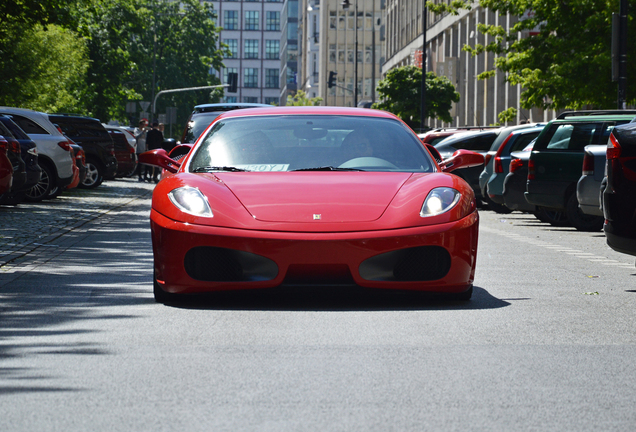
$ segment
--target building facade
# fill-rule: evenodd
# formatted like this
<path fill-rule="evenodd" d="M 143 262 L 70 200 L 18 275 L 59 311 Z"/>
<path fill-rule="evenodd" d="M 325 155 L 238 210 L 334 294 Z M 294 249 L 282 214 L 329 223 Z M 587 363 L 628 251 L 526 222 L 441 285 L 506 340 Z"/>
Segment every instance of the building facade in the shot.
<path fill-rule="evenodd" d="M 474 57 L 463 49 L 464 45 L 487 44 L 493 42 L 492 38 L 484 35 L 476 29 L 479 24 L 500 25 L 508 32 L 519 18 L 509 14 L 502 14 L 485 9 L 474 3 L 472 10 L 463 10 L 457 15 L 427 13 L 426 60 L 427 70 L 448 77 L 455 86 L 460 95 L 460 102 L 454 105 L 451 114 L 454 120 L 451 124 L 444 124 L 437 120 L 429 119 L 429 127 L 475 125 L 491 125 L 499 123 L 498 114 L 509 108 L 518 108 L 517 118 L 507 124 L 516 124 L 526 121 L 532 122 L 547 121 L 555 116 L 555 112 L 536 109 L 528 110 L 519 108 L 521 86 L 507 83 L 505 74 L 498 70 L 491 78 L 481 80 L 476 77 L 483 72 L 494 69 L 496 54 L 485 52 Z M 422 52 L 424 40 L 422 35 L 423 23 L 422 17 L 424 4 L 422 0 L 386 0 L 386 61 L 382 66 L 382 73 L 386 74 L 392 68 L 416 63 L 417 56 Z M 528 37 L 522 33 L 520 37 Z"/>
<path fill-rule="evenodd" d="M 281 82 L 281 64 L 280 59 L 282 27 L 282 0 L 246 0 L 240 1 L 220 0 L 211 2 L 218 14 L 217 25 L 222 28 L 219 37 L 220 42 L 228 46 L 231 52 L 223 59 L 224 67 L 218 72 L 223 84 L 227 83 L 228 73 L 238 73 L 238 86 L 236 93 L 225 92 L 224 102 L 242 102 L 276 104 L 280 104 Z"/>
<path fill-rule="evenodd" d="M 320 89 L 321 85 L 319 68 L 320 68 L 319 54 L 321 29 L 320 10 L 320 0 L 301 0 L 299 10 L 299 25 L 298 29 L 299 47 L 299 56 L 298 89 L 305 92 L 308 98 L 313 98 L 320 97 Z"/>
<path fill-rule="evenodd" d="M 375 101 L 377 96 L 375 90 L 381 77 L 381 66 L 384 61 L 383 36 L 381 29 L 384 21 L 382 10 L 383 0 L 321 0 L 319 6 L 318 25 L 319 31 L 317 53 L 318 65 L 315 69 L 311 62 L 316 51 L 316 46 L 303 50 L 303 60 L 314 78 L 314 69 L 318 71 L 319 90 L 316 94 L 323 98 L 323 105 L 340 106 L 355 106 L 365 102 L 370 103 Z M 329 89 L 328 84 L 329 72 L 336 72 L 336 85 Z M 311 15 L 307 15 L 310 30 L 314 19 Z M 305 10 L 317 4 L 310 0 Z M 357 81 L 357 93 L 354 85 Z"/>
<path fill-rule="evenodd" d="M 299 46 L 298 42 L 299 0 L 284 0 L 282 11 L 282 22 L 280 62 L 281 81 L 280 100 L 282 105 L 286 105 L 287 96 L 294 95 L 298 88 L 298 62 Z"/>

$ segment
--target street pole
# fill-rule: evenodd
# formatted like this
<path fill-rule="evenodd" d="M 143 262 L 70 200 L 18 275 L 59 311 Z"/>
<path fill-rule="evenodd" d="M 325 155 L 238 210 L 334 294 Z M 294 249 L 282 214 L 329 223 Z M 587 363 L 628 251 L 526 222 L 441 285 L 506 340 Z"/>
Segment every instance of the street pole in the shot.
<path fill-rule="evenodd" d="M 420 128 L 420 132 L 424 132 L 425 123 L 426 115 L 426 82 L 427 60 L 426 50 L 427 36 L 426 37 L 427 29 L 427 11 L 426 0 L 422 0 L 424 5 L 422 21 L 423 35 L 422 58 L 422 67 L 421 90 L 421 109 Z"/>
<path fill-rule="evenodd" d="M 354 11 L 354 42 L 355 46 L 354 59 L 354 88 L 353 92 L 354 98 L 354 102 L 353 106 L 357 108 L 358 94 L 358 86 L 357 88 L 358 80 L 358 0 L 355 0 Z M 344 10 L 348 10 L 350 6 L 350 0 L 343 0 L 341 4 Z"/>
<path fill-rule="evenodd" d="M 628 0 L 620 0 L 619 17 L 619 26 L 618 73 L 618 109 L 626 109 L 626 101 L 627 97 L 626 93 L 627 81 L 627 27 L 628 21 L 627 16 L 628 4 Z"/>

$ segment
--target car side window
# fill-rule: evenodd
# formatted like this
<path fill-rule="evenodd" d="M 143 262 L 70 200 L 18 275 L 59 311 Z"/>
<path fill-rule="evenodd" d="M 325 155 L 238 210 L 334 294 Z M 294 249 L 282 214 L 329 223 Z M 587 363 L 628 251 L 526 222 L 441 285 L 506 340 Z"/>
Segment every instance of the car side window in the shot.
<path fill-rule="evenodd" d="M 558 126 L 551 137 L 546 149 L 557 150 L 582 151 L 585 146 L 593 143 L 594 136 L 600 125 L 597 123 L 575 123 L 573 124 L 568 124 L 558 125 Z"/>
<path fill-rule="evenodd" d="M 473 147 L 469 150 L 478 151 L 488 151 L 492 145 L 493 142 L 496 137 L 494 134 L 486 134 L 478 136 L 474 140 Z"/>
<path fill-rule="evenodd" d="M 50 133 L 36 123 L 28 118 L 17 115 L 10 115 L 10 117 L 14 122 L 18 124 L 23 131 L 28 134 L 35 134 L 48 135 Z"/>

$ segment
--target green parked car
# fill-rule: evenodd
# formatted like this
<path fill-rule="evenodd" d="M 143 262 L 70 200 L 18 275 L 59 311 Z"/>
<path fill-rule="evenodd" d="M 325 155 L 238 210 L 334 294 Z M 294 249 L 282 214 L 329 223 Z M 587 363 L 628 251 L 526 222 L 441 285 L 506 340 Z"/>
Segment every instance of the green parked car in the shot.
<path fill-rule="evenodd" d="M 603 217 L 582 213 L 576 195 L 576 185 L 581 176 L 585 146 L 595 144 L 607 144 L 611 131 L 615 126 L 628 123 L 636 116 L 636 111 L 623 110 L 621 111 L 589 111 L 567 112 L 560 115 L 554 120 L 548 123 L 537 139 L 530 156 L 525 197 L 528 202 L 540 208 L 565 212 L 569 223 L 577 229 L 584 231 L 597 231 L 602 229 Z"/>

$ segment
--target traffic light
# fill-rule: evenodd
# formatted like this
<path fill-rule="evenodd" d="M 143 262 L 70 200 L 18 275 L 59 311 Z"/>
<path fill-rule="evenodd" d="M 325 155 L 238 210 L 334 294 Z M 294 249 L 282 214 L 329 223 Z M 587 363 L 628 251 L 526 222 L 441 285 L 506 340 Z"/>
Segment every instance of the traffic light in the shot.
<path fill-rule="evenodd" d="M 238 73 L 228 73 L 228 81 L 227 83 L 229 86 L 227 91 L 230 93 L 235 93 L 237 92 L 238 78 Z"/>
<path fill-rule="evenodd" d="M 335 82 L 337 73 L 332 71 L 329 72 L 328 88 L 331 88 L 336 85 Z"/>

